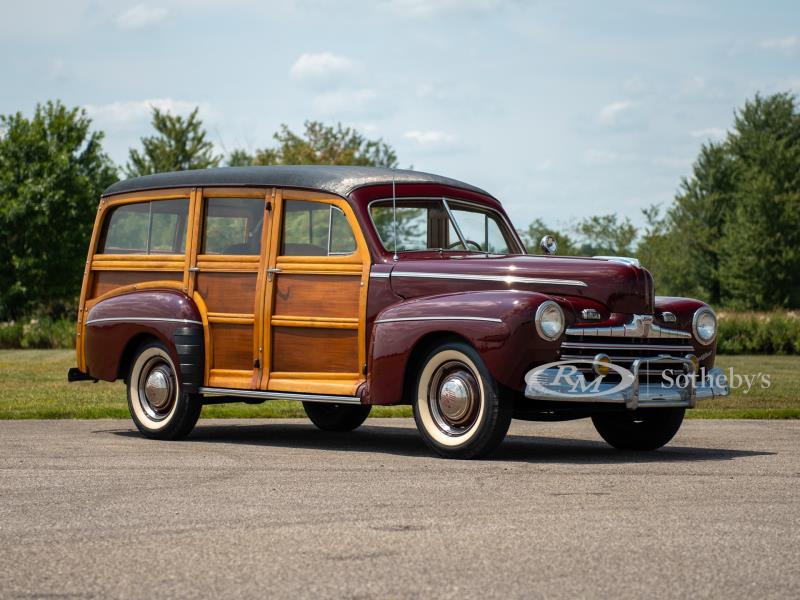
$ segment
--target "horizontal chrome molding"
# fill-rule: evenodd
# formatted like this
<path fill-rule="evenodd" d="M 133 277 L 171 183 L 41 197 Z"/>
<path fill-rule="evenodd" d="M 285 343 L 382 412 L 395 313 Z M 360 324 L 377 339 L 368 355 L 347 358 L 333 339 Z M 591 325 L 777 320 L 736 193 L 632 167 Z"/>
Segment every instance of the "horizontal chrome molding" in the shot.
<path fill-rule="evenodd" d="M 487 322 L 502 323 L 502 319 L 498 318 L 471 316 L 426 316 L 422 317 L 401 317 L 376 320 L 375 324 L 396 322 L 417 321 L 480 321 Z"/>
<path fill-rule="evenodd" d="M 91 325 L 96 323 L 111 322 L 172 322 L 177 323 L 203 325 L 201 321 L 174 318 L 152 317 L 114 317 L 112 318 L 101 318 L 88 320 L 85 325 Z"/>
<path fill-rule="evenodd" d="M 652 350 L 675 351 L 695 351 L 692 345 L 671 345 L 649 344 L 626 344 L 604 343 L 595 343 L 564 341 L 561 346 L 562 348 L 598 350 L 606 350 L 610 349 L 619 350 L 638 350 L 643 349 Z"/>
<path fill-rule="evenodd" d="M 616 363 L 632 362 L 638 358 L 642 357 L 632 356 L 610 355 L 609 359 Z M 563 354 L 559 357 L 563 360 L 591 360 L 592 356 L 573 354 Z M 663 359 L 664 363 L 676 358 L 675 356 L 667 354 L 662 355 L 656 355 L 645 357 L 654 362 L 659 362 L 659 359 Z"/>
<path fill-rule="evenodd" d="M 370 272 L 370 278 L 390 278 L 390 272 Z"/>
<path fill-rule="evenodd" d="M 513 283 L 569 286 L 574 287 L 587 287 L 586 283 L 579 280 L 573 280 L 542 278 L 537 278 L 508 275 L 489 275 L 457 273 L 433 273 L 406 271 L 399 272 L 395 270 L 391 272 L 391 277 L 421 278 L 432 279 L 449 279 L 479 281 L 488 281 L 512 284 Z"/>
<path fill-rule="evenodd" d="M 360 398 L 352 396 L 347 396 L 316 394 L 308 394 L 289 392 L 233 389 L 229 388 L 205 387 L 200 387 L 198 390 L 200 394 L 234 396 L 246 398 L 258 398 L 268 400 L 290 400 L 344 404 L 361 404 Z"/>
<path fill-rule="evenodd" d="M 590 337 L 609 337 L 663 338 L 673 338 L 692 339 L 692 333 L 663 327 L 653 323 L 653 315 L 640 315 L 634 314 L 629 323 L 616 326 L 594 327 L 576 327 L 565 330 L 567 335 Z"/>

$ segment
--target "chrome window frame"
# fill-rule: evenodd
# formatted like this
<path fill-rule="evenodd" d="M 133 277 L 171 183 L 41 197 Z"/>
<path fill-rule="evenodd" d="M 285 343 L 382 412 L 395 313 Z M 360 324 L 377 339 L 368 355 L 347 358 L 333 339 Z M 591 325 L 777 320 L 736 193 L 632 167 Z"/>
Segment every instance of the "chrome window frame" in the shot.
<path fill-rule="evenodd" d="M 451 220 L 452 218 L 457 234 L 461 237 L 459 226 L 450 212 L 449 203 L 466 205 L 491 214 L 497 217 L 511 232 L 514 243 L 518 245 L 518 254 L 525 255 L 528 251 L 518 238 L 514 227 L 504 214 L 491 207 L 475 202 L 444 196 L 415 196 L 413 197 L 400 197 L 396 199 L 398 203 L 406 201 L 428 200 L 441 202 Z M 388 249 L 381 238 L 371 212 L 372 205 L 379 202 L 393 202 L 393 197 L 373 199 L 367 205 L 367 213 L 370 223 L 383 250 L 389 254 L 393 254 L 392 250 Z M 421 249 L 417 250 L 398 250 L 398 253 L 411 252 L 436 252 L 438 249 Z M 451 250 L 445 249 L 444 252 L 468 252 L 474 254 L 492 254 L 488 252 L 478 253 L 474 251 L 464 250 Z M 462 237 L 461 243 L 465 243 Z"/>

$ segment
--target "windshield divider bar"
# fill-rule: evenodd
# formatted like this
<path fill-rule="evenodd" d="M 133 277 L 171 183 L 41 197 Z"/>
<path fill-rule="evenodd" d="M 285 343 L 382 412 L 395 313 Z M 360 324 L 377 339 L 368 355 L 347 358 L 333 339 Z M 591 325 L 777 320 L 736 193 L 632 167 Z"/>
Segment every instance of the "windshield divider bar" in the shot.
<path fill-rule="evenodd" d="M 450 208 L 446 198 L 442 196 L 442 201 L 448 215 L 448 217 L 453 224 L 457 234 L 463 246 L 465 251 L 468 251 L 469 249 L 466 243 L 466 240 Z"/>

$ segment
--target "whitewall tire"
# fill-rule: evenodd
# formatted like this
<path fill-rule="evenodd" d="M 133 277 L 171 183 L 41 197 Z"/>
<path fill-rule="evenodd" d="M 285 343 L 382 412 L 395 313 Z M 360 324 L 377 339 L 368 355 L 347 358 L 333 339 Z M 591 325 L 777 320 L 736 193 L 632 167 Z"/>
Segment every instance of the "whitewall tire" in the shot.
<path fill-rule="evenodd" d="M 128 407 L 134 423 L 142 434 L 153 439 L 178 439 L 189 434 L 197 422 L 202 406 L 198 397 L 182 392 L 174 362 L 164 346 L 157 342 L 150 342 L 140 347 L 132 363 L 127 382 Z"/>
<path fill-rule="evenodd" d="M 432 350 L 422 362 L 416 379 L 414 403 L 414 416 L 418 428 L 427 445 L 441 455 L 450 458 L 476 458 L 488 454 L 502 441 L 508 429 L 513 411 L 512 403 L 499 397 L 496 385 L 477 352 L 468 344 L 460 342 L 449 342 L 441 345 Z"/>

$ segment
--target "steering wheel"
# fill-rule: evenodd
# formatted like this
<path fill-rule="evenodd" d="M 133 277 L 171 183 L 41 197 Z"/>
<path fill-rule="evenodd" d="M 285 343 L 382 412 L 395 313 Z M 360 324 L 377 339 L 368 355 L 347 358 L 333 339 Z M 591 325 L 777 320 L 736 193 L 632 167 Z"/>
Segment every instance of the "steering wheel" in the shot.
<path fill-rule="evenodd" d="M 478 252 L 484 252 L 480 244 L 472 240 L 466 239 L 465 241 L 467 245 L 473 245 Z M 461 241 L 457 241 L 447 246 L 447 250 L 452 249 L 459 245 L 461 245 Z"/>

